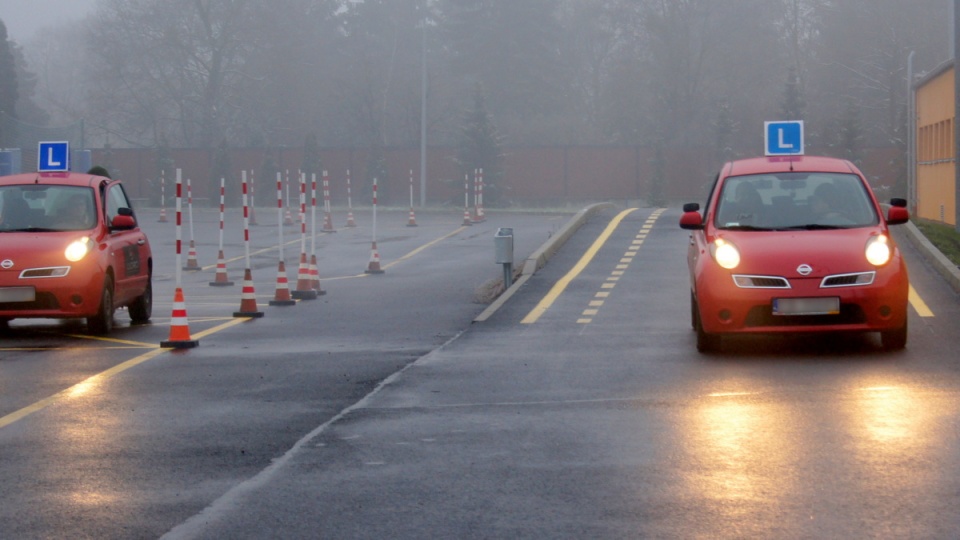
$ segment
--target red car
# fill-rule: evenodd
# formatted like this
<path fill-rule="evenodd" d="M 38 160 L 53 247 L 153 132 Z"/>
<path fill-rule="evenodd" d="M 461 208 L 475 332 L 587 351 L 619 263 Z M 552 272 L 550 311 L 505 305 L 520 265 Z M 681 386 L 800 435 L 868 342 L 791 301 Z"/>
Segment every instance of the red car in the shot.
<path fill-rule="evenodd" d="M 793 156 L 748 159 L 726 163 L 713 184 L 702 216 L 698 202 L 685 204 L 679 226 L 692 231 L 688 254 L 692 324 L 697 334 L 697 349 L 703 353 L 719 349 L 724 335 L 739 334 L 821 332 L 879 332 L 884 349 L 903 349 L 907 339 L 908 275 L 906 265 L 887 225 L 906 223 L 909 217 L 904 199 L 893 199 L 885 215 L 862 172 L 849 161 L 825 157 Z"/>
<path fill-rule="evenodd" d="M 147 237 L 138 226 L 132 206 L 120 182 L 109 178 L 90 174 L 45 172 L 0 177 L 0 326 L 7 327 L 10 320 L 16 318 L 85 318 L 90 333 L 105 334 L 112 329 L 115 308 L 126 306 L 133 323 L 147 322 L 152 315 L 152 255 Z"/>

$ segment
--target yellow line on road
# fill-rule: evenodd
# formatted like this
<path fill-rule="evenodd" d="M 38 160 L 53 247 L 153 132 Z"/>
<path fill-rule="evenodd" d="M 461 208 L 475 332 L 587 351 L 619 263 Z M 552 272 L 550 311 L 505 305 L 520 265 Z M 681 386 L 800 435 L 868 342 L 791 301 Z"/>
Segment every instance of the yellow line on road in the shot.
<path fill-rule="evenodd" d="M 623 211 L 611 220 L 607 227 L 584 254 L 575 266 L 555 284 L 543 299 L 521 320 L 521 324 L 531 324 L 536 322 L 552 305 L 559 296 L 566 288 L 586 267 L 596 255 L 600 248 L 608 239 L 626 216 L 638 208 L 631 208 Z"/>
<path fill-rule="evenodd" d="M 16 422 L 55 403 L 82 396 L 95 387 L 116 375 L 145 362 L 169 350 L 158 347 L 88 378 L 62 391 L 0 418 L 0 429 Z M 196 334 L 191 337 L 195 340 L 226 329 L 242 322 L 250 320 L 249 318 L 237 318 L 218 326 Z"/>
<path fill-rule="evenodd" d="M 395 265 L 416 255 L 422 251 L 465 230 L 465 226 L 462 226 L 448 234 L 434 240 L 414 250 L 394 261 L 384 266 L 385 270 Z"/>
<path fill-rule="evenodd" d="M 934 317 L 933 313 L 924 301 L 910 284 L 908 298 L 910 303 L 914 308 L 920 317 Z"/>

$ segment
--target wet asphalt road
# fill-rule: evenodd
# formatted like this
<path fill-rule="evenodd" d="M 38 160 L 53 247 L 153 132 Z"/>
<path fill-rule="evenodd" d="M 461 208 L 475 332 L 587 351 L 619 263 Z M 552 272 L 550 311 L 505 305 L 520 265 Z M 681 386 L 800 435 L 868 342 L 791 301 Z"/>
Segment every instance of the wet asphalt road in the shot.
<path fill-rule="evenodd" d="M 500 275 L 495 265 L 465 264 L 461 242 L 488 247 L 496 227 L 445 240 L 375 278 L 351 278 L 349 272 L 330 271 L 329 293 L 312 306 L 264 309 L 268 316 L 202 336 L 198 349 L 157 356 L 56 402 L 0 429 L 3 537 L 63 536 L 205 538 L 359 538 L 954 537 L 960 525 L 960 460 L 957 340 L 958 298 L 903 241 L 913 285 L 934 316 L 922 317 L 911 307 L 909 348 L 900 353 L 883 353 L 875 336 L 735 340 L 720 355 L 698 355 L 690 325 L 684 254 L 688 235 L 676 226 L 678 211 L 645 208 L 629 213 L 578 275 L 536 321 L 523 322 L 604 231 L 616 210 L 593 218 L 502 308 L 484 323 L 467 323 L 483 306 L 463 302 L 480 281 Z M 4 385 L 1 416 L 139 352 L 86 353 L 67 350 L 0 351 Z M 198 327 L 217 329 L 216 301 L 195 285 L 188 289 L 188 308 L 199 305 Z M 387 262 L 454 229 L 457 221 L 386 257 Z M 149 329 L 120 329 L 143 343 L 166 330 L 159 322 Z M 545 237 L 558 223 L 540 216 L 535 221 Z M 51 343 L 55 337 L 45 333 L 30 344 Z M 81 338 L 62 336 L 71 347 Z"/>

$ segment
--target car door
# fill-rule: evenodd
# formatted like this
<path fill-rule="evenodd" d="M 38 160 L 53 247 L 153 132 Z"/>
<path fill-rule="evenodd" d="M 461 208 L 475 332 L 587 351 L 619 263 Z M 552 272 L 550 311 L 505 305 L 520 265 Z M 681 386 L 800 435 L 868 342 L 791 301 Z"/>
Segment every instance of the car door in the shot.
<path fill-rule="evenodd" d="M 115 276 L 115 304 L 120 305 L 124 304 L 143 293 L 148 281 L 148 270 L 149 246 L 144 232 L 137 225 L 131 229 L 114 229 L 109 226 L 122 209 L 133 209 L 120 182 L 112 182 L 105 187 L 105 215 L 110 241 L 109 255 Z"/>

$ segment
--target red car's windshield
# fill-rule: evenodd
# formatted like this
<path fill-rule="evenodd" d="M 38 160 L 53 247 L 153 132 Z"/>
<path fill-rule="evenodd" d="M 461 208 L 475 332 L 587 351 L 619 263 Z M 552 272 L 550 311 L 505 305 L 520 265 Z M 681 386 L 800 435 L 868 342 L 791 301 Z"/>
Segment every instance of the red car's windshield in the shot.
<path fill-rule="evenodd" d="M 96 226 L 96 218 L 94 193 L 91 188 L 86 187 L 51 185 L 16 185 L 12 186 L 0 186 L 0 232 L 31 231 L 65 231 L 90 229 Z"/>
<path fill-rule="evenodd" d="M 851 174 L 827 173 L 778 173 L 729 177 L 723 182 L 716 209 L 714 223 L 719 229 L 771 230 L 824 229 L 831 228 L 852 228 L 877 225 L 878 218 L 874 205 L 863 183 L 858 176 Z"/>

